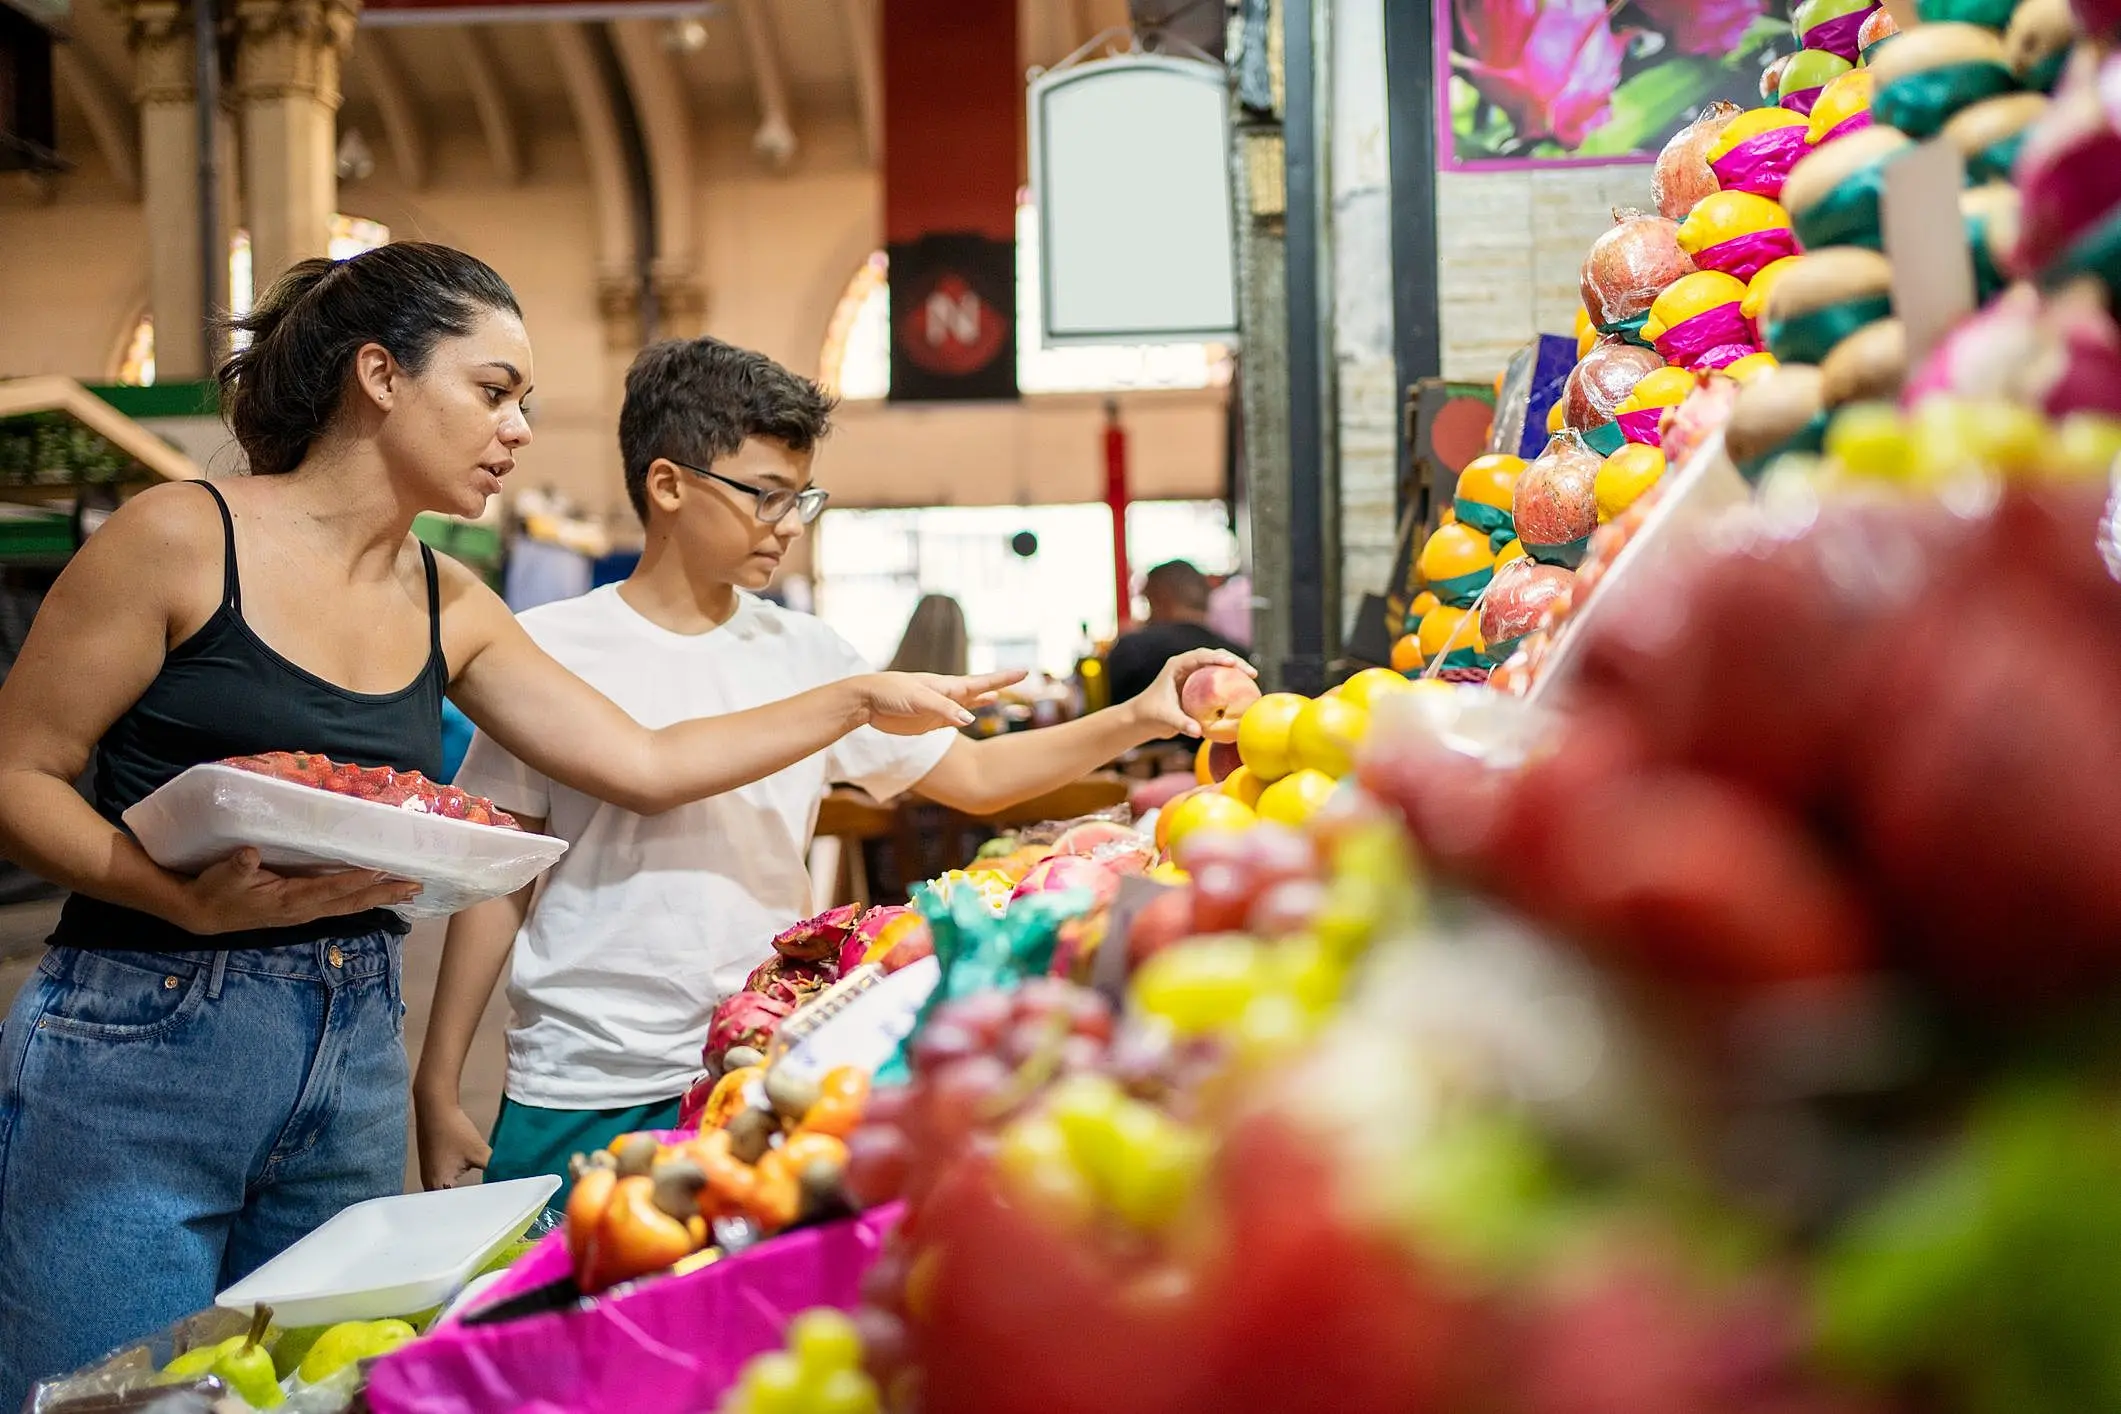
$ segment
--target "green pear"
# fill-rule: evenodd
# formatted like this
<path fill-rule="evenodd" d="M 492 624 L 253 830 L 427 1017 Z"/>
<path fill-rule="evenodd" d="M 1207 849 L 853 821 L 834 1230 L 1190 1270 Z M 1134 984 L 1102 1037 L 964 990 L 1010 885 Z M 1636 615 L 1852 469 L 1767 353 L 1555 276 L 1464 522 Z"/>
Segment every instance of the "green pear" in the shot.
<path fill-rule="evenodd" d="M 351 1364 L 385 1354 L 415 1338 L 416 1332 L 409 1323 L 397 1318 L 370 1322 L 354 1321 L 331 1326 L 320 1335 L 300 1364 L 298 1372 L 305 1384 L 321 1383 Z"/>
<path fill-rule="evenodd" d="M 271 1309 L 260 1304 L 256 1309 L 249 1332 L 235 1349 L 223 1353 L 215 1360 L 211 1372 L 221 1378 L 233 1393 L 257 1410 L 271 1409 L 284 1402 L 285 1396 L 280 1387 L 270 1351 L 261 1343 L 271 1320 Z"/>

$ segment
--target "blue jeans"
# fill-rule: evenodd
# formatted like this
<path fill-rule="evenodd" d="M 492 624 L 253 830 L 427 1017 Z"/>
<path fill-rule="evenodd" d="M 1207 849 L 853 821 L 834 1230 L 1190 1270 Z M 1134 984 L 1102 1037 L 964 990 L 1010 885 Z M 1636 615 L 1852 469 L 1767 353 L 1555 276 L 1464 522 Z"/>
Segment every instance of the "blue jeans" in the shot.
<path fill-rule="evenodd" d="M 0 1027 L 0 1411 L 15 1410 L 35 1381 L 74 1369 L 212 1303 L 214 1296 L 350 1204 L 403 1190 L 408 1084 L 397 937 L 382 934 L 251 951 L 168 953 L 53 948 Z"/>

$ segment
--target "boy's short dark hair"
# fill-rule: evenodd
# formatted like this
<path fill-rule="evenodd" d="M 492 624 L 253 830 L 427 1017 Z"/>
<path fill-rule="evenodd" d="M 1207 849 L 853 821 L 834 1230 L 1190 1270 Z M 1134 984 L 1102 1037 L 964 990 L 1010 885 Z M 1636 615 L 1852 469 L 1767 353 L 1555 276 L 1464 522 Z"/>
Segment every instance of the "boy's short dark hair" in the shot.
<path fill-rule="evenodd" d="M 800 453 L 810 451 L 827 434 L 836 400 L 822 388 L 763 355 L 708 337 L 657 342 L 642 350 L 628 371 L 619 423 L 619 435 L 627 494 L 640 518 L 647 520 L 646 482 L 650 464 L 660 457 L 710 469 L 718 459 L 736 454 L 748 438 L 769 437 Z"/>

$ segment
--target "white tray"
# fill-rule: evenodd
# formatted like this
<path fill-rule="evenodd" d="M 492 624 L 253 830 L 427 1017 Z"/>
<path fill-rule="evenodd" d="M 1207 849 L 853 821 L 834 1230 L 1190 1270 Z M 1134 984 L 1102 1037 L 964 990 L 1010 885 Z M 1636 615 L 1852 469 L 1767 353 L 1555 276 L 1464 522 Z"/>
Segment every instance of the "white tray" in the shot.
<path fill-rule="evenodd" d="M 442 917 L 487 899 L 511 893 L 531 882 L 568 849 L 565 840 L 462 821 L 360 799 L 219 764 L 205 764 L 187 770 L 123 813 L 124 823 L 157 865 L 192 875 L 247 846 L 257 848 L 266 869 L 301 876 L 352 867 L 378 870 L 419 883 L 423 892 L 394 910 L 406 918 Z"/>
<path fill-rule="evenodd" d="M 423 1313 L 450 1300 L 495 1254 L 526 1231 L 561 1184 L 558 1176 L 546 1176 L 367 1200 L 349 1207 L 215 1299 L 219 1307 L 248 1311 L 260 1302 L 273 1308 L 275 1322 L 284 1329 Z"/>

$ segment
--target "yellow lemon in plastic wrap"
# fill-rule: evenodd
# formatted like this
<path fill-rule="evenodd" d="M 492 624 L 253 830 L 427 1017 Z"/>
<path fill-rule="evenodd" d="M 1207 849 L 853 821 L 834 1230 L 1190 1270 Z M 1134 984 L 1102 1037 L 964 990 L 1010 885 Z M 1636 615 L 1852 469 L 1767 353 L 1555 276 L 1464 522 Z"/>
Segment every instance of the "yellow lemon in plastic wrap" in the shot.
<path fill-rule="evenodd" d="M 1743 386 L 1765 373 L 1777 368 L 1779 364 L 1774 355 L 1763 350 L 1742 357 L 1725 366 L 1720 372 Z"/>
<path fill-rule="evenodd" d="M 1431 591 L 1423 590 L 1415 595 L 1410 604 L 1408 616 L 1417 622 L 1440 604 L 1438 597 Z"/>
<path fill-rule="evenodd" d="M 1546 421 L 1546 430 L 1550 436 L 1560 432 L 1565 424 L 1566 401 L 1558 398 L 1550 408 Z"/>
<path fill-rule="evenodd" d="M 1608 522 L 1617 518 L 1664 475 L 1667 462 L 1661 449 L 1643 444 L 1630 444 L 1615 452 L 1602 463 L 1595 479 L 1594 490 L 1601 522 Z"/>
<path fill-rule="evenodd" d="M 1699 381 L 1693 373 L 1681 368 L 1670 366 L 1649 371 L 1615 407 L 1615 414 L 1676 406 L 1695 390 Z"/>
<path fill-rule="evenodd" d="M 1656 297 L 1641 335 L 1654 344 L 1680 324 L 1725 306 L 1742 304 L 1747 286 L 1732 276 L 1719 271 L 1699 270 L 1681 277 Z"/>
<path fill-rule="evenodd" d="M 1826 84 L 1816 97 L 1809 118 L 1807 145 L 1817 146 L 1824 142 L 1843 124 L 1869 111 L 1872 102 L 1874 74 L 1867 68 L 1857 68 L 1841 74 Z"/>
<path fill-rule="evenodd" d="M 1756 273 L 1748 283 L 1741 304 L 1741 313 L 1758 328 L 1769 296 L 1777 282 L 1801 263 L 1801 256 L 1786 256 L 1769 263 Z"/>
<path fill-rule="evenodd" d="M 1575 315 L 1574 328 L 1579 360 L 1596 343 L 1598 332 L 1587 308 L 1580 305 Z"/>
<path fill-rule="evenodd" d="M 1526 552 L 1520 540 L 1513 538 L 1505 542 L 1495 554 L 1495 566 L 1498 571 L 1507 563 L 1526 556 Z"/>

